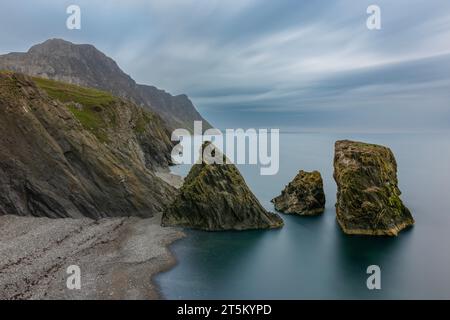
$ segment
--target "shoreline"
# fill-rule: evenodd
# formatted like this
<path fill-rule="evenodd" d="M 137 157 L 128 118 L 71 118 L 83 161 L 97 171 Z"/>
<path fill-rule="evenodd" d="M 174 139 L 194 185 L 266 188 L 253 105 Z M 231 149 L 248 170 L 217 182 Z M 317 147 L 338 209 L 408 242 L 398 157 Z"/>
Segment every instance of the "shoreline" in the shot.
<path fill-rule="evenodd" d="M 173 267 L 178 262 L 169 247 L 175 241 L 186 236 L 181 229 L 160 227 L 161 214 L 148 219 L 134 218 L 109 218 L 98 220 L 84 219 L 57 219 L 10 216 L 12 215 L 0 216 L 0 283 L 0 299 L 59 299 L 162 299 L 161 292 L 153 280 L 156 275 Z M 65 284 L 69 276 L 65 271 L 69 265 L 79 265 L 81 272 L 81 290 L 69 290 Z"/>
<path fill-rule="evenodd" d="M 174 254 L 171 250 L 171 246 L 176 242 L 183 239 L 186 235 L 183 231 L 179 231 L 184 234 L 179 238 L 166 242 L 164 245 L 168 253 L 167 256 L 167 262 L 165 265 L 161 265 L 160 269 L 152 273 L 150 277 L 151 286 L 153 287 L 153 295 L 155 300 L 161 300 L 165 299 L 159 286 L 156 282 L 154 278 L 159 274 L 168 271 L 178 264 L 178 260 Z M 160 168 L 159 170 L 155 170 L 155 175 L 164 181 L 177 189 L 179 189 L 183 185 L 184 179 L 183 177 L 173 172 L 170 167 L 168 168 Z"/>
<path fill-rule="evenodd" d="M 158 274 L 169 270 L 179 262 L 169 248 L 172 244 L 186 236 L 182 228 L 162 227 L 161 222 L 162 213 L 149 218 L 128 217 L 106 218 L 98 220 L 87 218 L 64 218 L 54 219 L 43 217 L 38 217 L 7 215 L 0 216 L 0 299 L 97 299 L 101 300 L 114 299 L 140 300 L 145 299 L 157 300 L 164 298 L 160 289 L 154 279 Z M 65 272 L 70 265 L 80 266 L 81 276 L 81 290 L 69 290 L 65 284 L 69 275 Z M 157 176 L 176 188 L 180 188 L 184 179 L 167 169 L 154 172 Z"/>
<path fill-rule="evenodd" d="M 152 300 L 166 300 L 162 292 L 161 288 L 156 282 L 155 277 L 162 273 L 166 272 L 170 270 L 177 265 L 178 265 L 179 261 L 171 249 L 172 245 L 186 237 L 186 233 L 185 235 L 183 231 L 183 236 L 170 242 L 165 244 L 166 250 L 168 251 L 167 262 L 165 265 L 161 265 L 159 269 L 151 274 L 150 279 L 152 290 L 153 297 Z"/>

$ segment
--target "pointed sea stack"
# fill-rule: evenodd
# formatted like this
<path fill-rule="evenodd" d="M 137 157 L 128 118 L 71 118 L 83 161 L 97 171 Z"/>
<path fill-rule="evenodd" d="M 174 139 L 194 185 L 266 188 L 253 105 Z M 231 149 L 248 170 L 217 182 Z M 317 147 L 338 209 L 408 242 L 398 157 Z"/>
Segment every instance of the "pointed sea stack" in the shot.
<path fill-rule="evenodd" d="M 402 230 L 414 224 L 414 219 L 399 197 L 401 193 L 398 187 L 397 172 L 397 163 L 391 150 L 383 146 L 345 140 L 336 142 L 335 146 L 334 169 L 334 177 L 338 187 L 336 208 L 337 220 L 346 234 L 396 236 Z"/>
<path fill-rule="evenodd" d="M 262 206 L 246 184 L 240 173 L 234 164 L 208 164 L 204 162 L 193 165 L 178 195 L 173 202 L 163 213 L 162 226 L 178 226 L 209 231 L 236 230 L 259 229 L 278 228 L 283 226 L 283 221 L 277 214 L 266 211 Z M 202 150 L 209 144 L 205 143 Z"/>
<path fill-rule="evenodd" d="M 294 214 L 302 216 L 309 216 L 318 215 L 324 212 L 325 204 L 325 196 L 323 188 L 323 181 L 321 175 L 318 171 L 307 172 L 300 170 L 296 177 L 285 188 L 280 195 L 272 200 L 276 210 L 286 214 Z"/>

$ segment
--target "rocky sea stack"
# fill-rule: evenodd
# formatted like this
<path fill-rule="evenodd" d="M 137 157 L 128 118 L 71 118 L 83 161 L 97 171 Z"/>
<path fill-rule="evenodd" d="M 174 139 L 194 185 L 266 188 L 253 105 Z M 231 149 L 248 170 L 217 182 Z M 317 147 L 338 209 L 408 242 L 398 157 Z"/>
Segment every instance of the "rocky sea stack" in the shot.
<path fill-rule="evenodd" d="M 325 196 L 323 188 L 323 181 L 321 175 L 318 171 L 308 172 L 301 170 L 293 180 L 293 181 L 289 183 L 278 197 L 272 199 L 276 210 L 288 214 L 295 214 L 303 216 L 311 216 L 320 214 L 324 212 L 325 202 Z"/>
<path fill-rule="evenodd" d="M 401 193 L 398 187 L 397 172 L 397 163 L 391 150 L 383 146 L 345 140 L 336 142 L 335 146 L 334 169 L 334 177 L 338 187 L 336 208 L 337 220 L 344 232 L 348 234 L 396 236 L 401 230 L 414 224 L 414 220 L 409 210 L 404 205 L 400 198 Z"/>
<path fill-rule="evenodd" d="M 265 229 L 282 227 L 283 221 L 277 214 L 266 211 L 248 187 L 240 173 L 234 164 L 208 164 L 204 162 L 193 165 L 178 195 L 170 206 L 163 213 L 162 226 L 178 226 L 210 231 L 232 230 Z M 203 150 L 207 144 L 203 144 Z"/>

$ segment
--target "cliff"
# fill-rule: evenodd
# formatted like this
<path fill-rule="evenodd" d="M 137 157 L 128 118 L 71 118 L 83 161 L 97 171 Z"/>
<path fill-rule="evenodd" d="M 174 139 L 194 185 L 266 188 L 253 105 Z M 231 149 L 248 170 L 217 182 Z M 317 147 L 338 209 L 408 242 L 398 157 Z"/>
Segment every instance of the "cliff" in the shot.
<path fill-rule="evenodd" d="M 170 202 L 176 191 L 156 176 L 152 170 L 158 167 L 166 167 L 170 162 L 170 152 L 172 144 L 167 137 L 167 130 L 158 116 L 127 101 L 113 96 L 109 93 L 49 80 L 28 77 L 10 72 L 0 72 L 0 214 L 7 214 L 55 217 L 79 217 L 84 216 L 95 218 L 110 216 L 138 216 L 149 217 L 163 209 L 164 205 Z"/>

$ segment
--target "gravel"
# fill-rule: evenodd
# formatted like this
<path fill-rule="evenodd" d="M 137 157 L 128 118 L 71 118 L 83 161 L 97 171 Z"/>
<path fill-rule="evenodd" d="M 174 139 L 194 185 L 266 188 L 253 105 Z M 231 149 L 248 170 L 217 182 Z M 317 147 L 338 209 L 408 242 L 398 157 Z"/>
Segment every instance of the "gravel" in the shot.
<path fill-rule="evenodd" d="M 0 299 L 156 299 L 160 298 L 157 288 L 151 280 L 154 275 L 169 268 L 175 264 L 175 260 L 168 249 L 168 245 L 185 235 L 179 228 L 164 228 L 160 226 L 161 215 L 148 219 L 130 218 L 111 218 L 98 220 L 84 219 L 57 219 L 11 216 L 0 216 Z M 78 265 L 81 271 L 81 289 L 67 289 L 66 282 L 69 276 L 66 272 L 69 265 Z"/>

